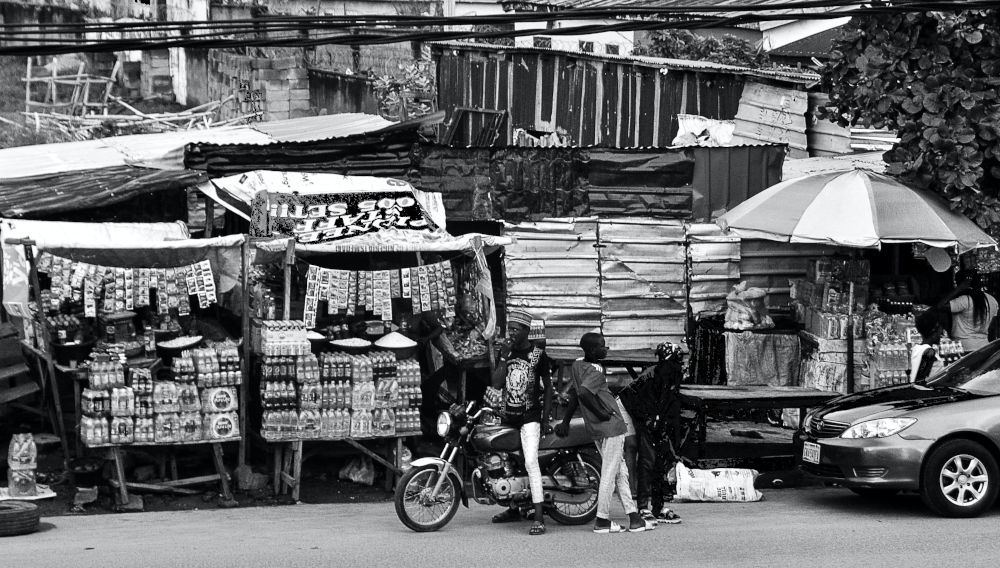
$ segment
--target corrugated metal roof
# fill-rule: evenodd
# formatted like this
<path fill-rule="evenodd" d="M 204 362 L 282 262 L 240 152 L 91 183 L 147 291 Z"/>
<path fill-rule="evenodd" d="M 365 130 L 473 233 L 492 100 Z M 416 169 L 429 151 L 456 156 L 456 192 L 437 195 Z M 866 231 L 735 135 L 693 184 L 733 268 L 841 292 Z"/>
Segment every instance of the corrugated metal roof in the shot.
<path fill-rule="evenodd" d="M 351 135 L 375 131 L 396 124 L 377 115 L 358 113 L 343 113 L 330 115 L 292 119 L 279 121 L 255 123 L 252 128 L 270 137 L 272 142 L 303 142 L 345 137 Z"/>
<path fill-rule="evenodd" d="M 853 6 L 805 8 L 781 8 L 788 4 L 788 0 L 498 0 L 504 9 L 510 11 L 546 11 L 569 10 L 608 9 L 610 18 L 629 17 L 640 17 L 633 15 L 616 16 L 614 9 L 647 9 L 652 10 L 661 9 L 668 12 L 683 9 L 698 8 L 698 10 L 684 13 L 693 16 L 715 16 L 726 15 L 731 16 L 745 13 L 789 15 L 792 20 L 795 15 L 811 13 L 822 13 L 860 7 L 860 4 Z M 740 12 L 724 11 L 733 8 L 754 8 L 752 12 L 748 11 Z M 716 8 L 721 11 L 715 11 L 711 9 Z"/>
<path fill-rule="evenodd" d="M 164 133 L 112 137 L 94 140 L 18 147 L 0 150 L 0 186 L 6 181 L 24 178 L 122 166 L 139 166 L 170 170 L 183 170 L 184 147 L 190 143 L 263 145 L 283 142 L 305 142 L 347 136 L 381 129 L 394 123 L 377 116 L 352 113 L 301 118 L 248 125 Z"/>
<path fill-rule="evenodd" d="M 528 53 L 548 53 L 566 55 L 586 60 L 637 64 L 660 69 L 662 73 L 671 70 L 679 70 L 699 72 L 711 72 L 750 76 L 797 83 L 813 83 L 820 79 L 818 73 L 771 69 L 756 69 L 712 62 L 634 55 L 628 56 L 587 53 L 553 48 L 527 47 L 507 47 L 464 41 L 450 41 L 448 42 L 435 42 L 436 45 L 457 50 L 471 50 L 521 54 Z M 544 30 L 540 30 L 540 34 L 544 35 Z"/>
<path fill-rule="evenodd" d="M 837 156 L 819 157 L 795 159 L 786 159 L 783 165 L 782 180 L 788 180 L 807 175 L 836 171 L 855 169 L 863 169 L 883 174 L 886 170 L 887 165 L 883 158 L 884 152 L 876 152 L 848 154 Z"/>

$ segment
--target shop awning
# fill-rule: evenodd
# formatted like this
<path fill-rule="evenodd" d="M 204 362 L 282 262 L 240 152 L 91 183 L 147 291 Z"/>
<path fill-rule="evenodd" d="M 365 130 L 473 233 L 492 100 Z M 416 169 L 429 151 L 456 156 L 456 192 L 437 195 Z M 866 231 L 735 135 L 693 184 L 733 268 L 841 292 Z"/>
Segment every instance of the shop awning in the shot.
<path fill-rule="evenodd" d="M 304 172 L 286 172 L 266 170 L 256 170 L 242 174 L 214 179 L 199 186 L 201 192 L 247 220 L 251 219 L 254 197 L 261 191 L 281 195 L 311 196 L 318 199 L 324 195 L 337 196 L 390 193 L 409 193 L 419 202 L 420 207 L 427 216 L 442 232 L 446 226 L 446 217 L 441 193 L 421 191 L 404 181 L 395 179 L 366 176 L 346 176 L 337 174 Z"/>
<path fill-rule="evenodd" d="M 189 239 L 187 227 L 182 222 L 162 223 L 79 223 L 2 219 L 0 223 L 0 245 L 3 255 L 3 296 L 4 306 L 11 315 L 21 316 L 29 300 L 29 270 L 22 245 L 7 244 L 7 240 L 30 238 L 36 243 L 36 248 L 49 250 L 75 246 L 82 242 L 88 242 L 97 247 L 108 247 L 137 242 L 152 243 L 169 239 Z"/>
<path fill-rule="evenodd" d="M 244 235 L 232 235 L 217 238 L 199 239 L 167 239 L 155 241 L 119 239 L 113 242 L 82 239 L 72 242 L 51 243 L 40 247 L 43 251 L 76 261 L 105 266 L 132 268 L 166 268 L 190 265 L 208 259 L 219 278 L 219 291 L 225 294 L 240 283 L 242 271 L 242 246 L 245 240 Z"/>
<path fill-rule="evenodd" d="M 910 187 L 891 177 L 861 170 L 850 170 L 809 175 L 776 184 L 744 202 L 718 218 L 718 225 L 744 238 L 755 238 L 798 243 L 810 243 L 865 248 L 880 248 L 883 243 L 922 243 L 936 247 L 956 247 L 961 254 L 977 248 L 996 247 L 997 242 L 969 219 L 951 210 L 945 201 L 928 191 Z"/>

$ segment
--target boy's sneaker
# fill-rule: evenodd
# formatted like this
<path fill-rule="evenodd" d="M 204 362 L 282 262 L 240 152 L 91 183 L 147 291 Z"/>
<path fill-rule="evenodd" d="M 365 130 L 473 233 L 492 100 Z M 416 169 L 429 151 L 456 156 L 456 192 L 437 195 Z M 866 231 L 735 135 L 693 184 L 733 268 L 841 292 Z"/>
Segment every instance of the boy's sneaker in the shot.
<path fill-rule="evenodd" d="M 657 522 L 656 516 L 652 513 L 650 509 L 643 508 L 638 511 L 641 518 L 646 521 L 651 522 Z"/>
<path fill-rule="evenodd" d="M 603 519 L 598 517 L 595 521 L 593 532 L 598 534 L 619 533 L 625 531 L 624 527 L 609 519 Z"/>
<path fill-rule="evenodd" d="M 657 522 L 663 524 L 678 524 L 682 522 L 680 516 L 666 506 L 663 507 L 656 518 Z"/>

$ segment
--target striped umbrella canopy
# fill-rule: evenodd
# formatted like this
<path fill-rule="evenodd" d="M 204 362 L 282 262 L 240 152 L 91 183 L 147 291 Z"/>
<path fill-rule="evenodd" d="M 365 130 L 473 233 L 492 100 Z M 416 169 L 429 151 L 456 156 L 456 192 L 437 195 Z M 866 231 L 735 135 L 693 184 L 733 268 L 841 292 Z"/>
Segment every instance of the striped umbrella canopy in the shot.
<path fill-rule="evenodd" d="M 957 247 L 960 253 L 979 248 L 997 246 L 997 242 L 966 217 L 951 210 L 943 199 L 927 191 L 908 186 L 891 177 L 862 170 L 852 170 L 813 174 L 779 183 L 768 188 L 732 209 L 717 220 L 719 225 L 745 238 L 758 238 L 796 243 L 812 243 L 864 248 L 880 248 L 882 243 L 904 243 L 919 242 L 936 247 Z"/>

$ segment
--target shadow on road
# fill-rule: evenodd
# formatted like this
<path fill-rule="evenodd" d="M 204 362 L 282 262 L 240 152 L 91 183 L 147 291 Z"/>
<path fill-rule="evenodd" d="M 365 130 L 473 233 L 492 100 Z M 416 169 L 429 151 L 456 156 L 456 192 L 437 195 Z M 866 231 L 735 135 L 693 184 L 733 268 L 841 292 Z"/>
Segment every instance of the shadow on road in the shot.
<path fill-rule="evenodd" d="M 889 497 L 866 497 L 854 494 L 847 489 L 831 488 L 829 490 L 813 492 L 808 499 L 816 506 L 827 507 L 833 511 L 850 514 L 871 514 L 890 515 L 901 518 L 920 518 L 935 517 L 937 516 L 924 506 L 919 495 L 912 493 L 904 493 Z M 979 518 L 1000 518 L 1000 510 L 995 505 L 992 510 Z"/>

